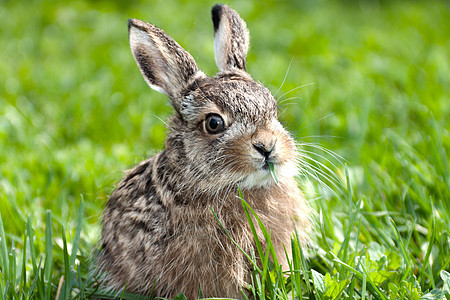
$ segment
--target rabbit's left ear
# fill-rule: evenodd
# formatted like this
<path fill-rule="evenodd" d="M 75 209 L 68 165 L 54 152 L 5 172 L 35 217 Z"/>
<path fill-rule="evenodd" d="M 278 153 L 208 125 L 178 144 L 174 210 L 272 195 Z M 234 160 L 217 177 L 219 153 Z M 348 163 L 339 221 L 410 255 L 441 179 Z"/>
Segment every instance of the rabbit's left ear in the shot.
<path fill-rule="evenodd" d="M 246 72 L 246 57 L 249 46 L 249 34 L 245 22 L 240 17 L 237 12 L 226 5 L 218 4 L 212 8 L 212 19 L 214 27 L 214 47 L 216 64 L 221 72 L 233 71 L 235 68 Z"/>
<path fill-rule="evenodd" d="M 179 95 L 197 77 L 204 74 L 199 70 L 196 63 L 192 56 L 162 30 L 151 24 L 135 19 L 129 19 L 128 23 L 130 47 L 136 62 L 142 74 L 150 87 L 169 96 L 173 101 L 177 101 Z M 177 107 L 177 103 L 172 102 L 174 106 Z"/>

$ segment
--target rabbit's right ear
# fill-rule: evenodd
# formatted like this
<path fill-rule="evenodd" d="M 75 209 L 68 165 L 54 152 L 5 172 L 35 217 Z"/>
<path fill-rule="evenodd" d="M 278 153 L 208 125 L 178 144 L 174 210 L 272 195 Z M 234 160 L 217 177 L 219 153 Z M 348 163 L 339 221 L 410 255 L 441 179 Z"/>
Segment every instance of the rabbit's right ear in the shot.
<path fill-rule="evenodd" d="M 135 60 L 143 76 L 150 87 L 169 96 L 173 101 L 179 96 L 181 92 L 191 84 L 194 79 L 204 74 L 198 68 L 196 63 L 192 56 L 162 30 L 151 24 L 135 19 L 128 19 L 129 39 L 131 50 Z"/>
<path fill-rule="evenodd" d="M 249 46 L 249 34 L 245 22 L 240 17 L 237 12 L 226 5 L 218 4 L 212 8 L 212 19 L 214 27 L 214 47 L 216 64 L 221 72 L 231 71 L 238 69 L 244 71 L 246 70 L 246 57 Z"/>

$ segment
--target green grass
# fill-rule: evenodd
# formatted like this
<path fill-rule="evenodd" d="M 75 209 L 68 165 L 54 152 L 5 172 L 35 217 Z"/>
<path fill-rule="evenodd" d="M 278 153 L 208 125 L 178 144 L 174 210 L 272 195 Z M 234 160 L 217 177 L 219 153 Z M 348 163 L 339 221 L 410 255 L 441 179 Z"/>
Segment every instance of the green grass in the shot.
<path fill-rule="evenodd" d="M 441 299 L 450 297 L 450 175 L 449 161 L 450 75 L 448 58 L 450 54 L 450 6 L 444 1 L 231 1 L 230 5 L 246 20 L 252 37 L 247 66 L 254 78 L 262 82 L 279 97 L 281 119 L 311 156 L 335 173 L 343 184 L 334 188 L 331 179 L 320 177 L 334 192 L 325 188 L 314 178 L 301 178 L 304 191 L 317 214 L 314 242 L 310 249 L 302 249 L 294 237 L 289 276 L 284 276 L 271 253 L 248 253 L 250 258 L 260 254 L 264 257 L 262 269 L 256 269 L 251 291 L 260 299 L 284 298 L 293 293 L 300 299 L 355 299 Z M 126 18 L 135 17 L 151 22 L 162 28 L 193 54 L 202 69 L 211 75 L 215 73 L 210 7 L 216 2 L 158 1 L 81 1 L 66 3 L 55 1 L 4 1 L 0 3 L 0 57 L 0 195 L 1 218 L 0 293 L 4 299 L 53 299 L 57 296 L 83 299 L 94 293 L 101 294 L 91 273 L 90 255 L 100 236 L 100 216 L 109 194 L 126 169 L 162 148 L 165 135 L 164 119 L 172 112 L 166 98 L 148 88 L 135 65 L 128 47 Z M 316 143 L 335 152 L 347 160 L 340 163 Z M 124 298 L 138 298 L 124 293 Z"/>

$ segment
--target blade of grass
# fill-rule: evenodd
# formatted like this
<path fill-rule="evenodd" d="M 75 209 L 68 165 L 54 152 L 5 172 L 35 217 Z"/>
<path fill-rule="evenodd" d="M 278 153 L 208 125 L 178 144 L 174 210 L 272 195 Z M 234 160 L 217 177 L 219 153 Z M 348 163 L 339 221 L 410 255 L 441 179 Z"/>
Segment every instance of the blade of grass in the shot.
<path fill-rule="evenodd" d="M 8 300 L 8 294 L 10 283 L 9 281 L 6 281 L 5 288 L 3 294 L 3 298 L 4 300 Z"/>
<path fill-rule="evenodd" d="M 46 210 L 46 220 L 45 243 L 45 253 L 46 257 L 44 267 L 44 271 L 45 269 L 44 275 L 42 279 L 46 283 L 45 292 L 45 299 L 50 299 L 52 286 L 51 286 L 53 267 L 53 256 L 52 241 L 51 214 L 50 210 Z"/>
<path fill-rule="evenodd" d="M 82 226 L 84 214 L 84 201 L 82 198 L 78 211 L 78 216 L 76 225 L 76 229 L 74 239 L 72 244 L 72 248 L 70 258 L 69 265 L 71 269 L 75 270 L 74 266 L 75 264 L 76 256 L 78 249 L 79 245 Z"/>
<path fill-rule="evenodd" d="M 301 300 L 303 299 L 302 294 L 301 285 L 300 268 L 301 270 L 300 264 L 300 260 L 301 262 L 299 251 L 297 246 L 296 248 L 296 242 L 295 237 L 291 238 L 291 249 L 292 257 L 291 264 L 289 264 L 291 275 L 291 283 L 292 281 L 294 286 L 293 291 L 293 298 L 294 300 L 296 295 Z"/>
<path fill-rule="evenodd" d="M 303 272 L 303 276 L 305 277 L 305 281 L 308 292 L 308 293 L 312 293 L 312 288 L 310 282 L 310 275 L 309 277 L 310 270 L 306 261 L 301 244 L 301 242 L 299 239 L 300 234 L 299 236 L 296 226 L 294 226 L 295 239 L 297 248 L 299 252 L 300 258 L 300 262 L 301 262 L 300 266 Z"/>
<path fill-rule="evenodd" d="M 358 251 L 359 239 L 361 228 L 361 216 L 359 220 L 359 221 L 357 234 L 355 238 L 355 256 L 357 256 Z M 349 299 L 353 299 L 354 298 L 353 295 L 355 290 L 356 282 L 355 278 L 353 278 L 349 288 Z M 361 261 L 361 259 L 355 259 L 355 269 L 357 269 Z M 362 254 L 362 251 L 361 252 Z"/>
<path fill-rule="evenodd" d="M 31 218 L 29 215 L 27 218 L 27 225 L 28 241 L 30 249 L 30 253 L 33 269 L 34 274 L 36 281 L 37 292 L 38 292 L 40 299 L 44 299 L 44 290 L 43 283 L 40 279 L 39 273 L 39 269 L 36 263 L 36 258 L 37 256 L 34 244 L 34 232 L 31 225 Z M 42 260 L 42 256 L 40 256 L 40 261 Z"/>
<path fill-rule="evenodd" d="M 273 179 L 276 184 L 279 184 L 279 181 L 277 177 L 275 172 L 273 163 L 271 162 L 267 162 L 271 175 Z"/>
<path fill-rule="evenodd" d="M 62 229 L 63 249 L 64 269 L 65 273 L 63 287 L 62 287 L 60 296 L 58 300 L 61 299 L 66 299 L 70 294 L 71 271 L 70 268 L 68 250 L 64 226 L 62 226 Z"/>
<path fill-rule="evenodd" d="M 342 261 L 347 262 L 347 258 L 351 232 L 352 232 L 355 224 L 355 219 L 358 212 L 358 206 L 355 207 L 355 213 L 353 210 L 354 206 L 352 200 L 352 188 L 349 173 L 347 166 L 346 165 L 345 170 L 347 184 L 347 188 L 348 194 L 347 193 L 348 200 L 349 216 L 348 218 L 349 222 L 349 226 L 344 240 L 342 244 L 338 253 L 339 258 L 343 252 Z M 339 276 L 341 281 L 347 277 L 346 269 L 341 269 Z"/>
<path fill-rule="evenodd" d="M 30 249 L 30 253 L 33 269 L 34 273 L 37 274 L 37 270 L 36 255 L 34 244 L 34 238 L 33 240 L 34 233 L 31 226 L 31 221 L 30 216 L 28 216 L 27 221 L 27 227 L 28 241 Z"/>
<path fill-rule="evenodd" d="M 331 251 L 331 247 L 329 246 L 325 232 L 323 212 L 322 209 L 320 209 L 319 214 L 319 223 L 323 244 L 325 247 L 324 251 L 329 252 Z"/>
<path fill-rule="evenodd" d="M 6 240 L 6 236 L 5 233 L 2 218 L 0 213 L 0 231 L 2 259 L 2 271 L 5 272 L 7 271 L 5 270 L 9 270 L 8 251 Z M 6 286 L 6 282 L 7 278 L 5 275 L 3 279 L 4 281 L 5 291 L 7 291 Z"/>
<path fill-rule="evenodd" d="M 27 299 L 32 299 L 33 296 L 35 291 L 35 287 L 36 289 L 38 285 L 37 285 L 39 278 L 39 274 L 35 274 L 35 277 L 32 283 L 28 292 Z M 39 265 L 38 264 L 37 268 L 40 268 L 42 260 L 42 255 L 40 258 Z M 44 298 L 39 298 L 42 299 Z"/>
<path fill-rule="evenodd" d="M 125 284 L 120 297 L 120 300 L 125 299 L 122 297 L 124 297 L 126 289 L 128 282 L 128 280 Z"/>
<path fill-rule="evenodd" d="M 254 268 L 259 272 L 257 273 L 262 273 L 262 271 L 257 265 L 255 261 L 251 259 L 251 258 L 242 248 L 231 236 L 223 225 L 220 220 L 217 216 L 212 208 L 210 208 L 211 211 L 216 219 L 219 223 L 220 227 L 221 226 L 225 233 L 235 246 L 237 246 L 239 250 L 243 253 L 252 264 Z"/>
<path fill-rule="evenodd" d="M 261 258 L 265 257 L 264 256 L 263 250 L 254 225 L 253 220 L 249 212 L 248 208 L 244 205 L 243 206 L 244 210 L 254 238 L 259 256 Z M 243 196 L 242 192 L 238 186 L 238 191 L 241 201 L 243 200 Z"/>
<path fill-rule="evenodd" d="M 12 291 L 15 295 L 16 296 L 14 289 L 16 285 L 16 252 L 14 247 L 11 247 L 11 250 L 9 254 L 9 265 L 10 269 L 9 270 L 9 274 L 10 282 L 12 282 L 13 289 L 12 290 Z"/>
<path fill-rule="evenodd" d="M 432 201 L 429 202 L 431 202 L 432 212 L 433 212 L 429 230 L 428 231 L 428 238 L 427 236 L 428 244 L 427 250 L 423 261 L 423 265 L 421 269 L 418 277 L 418 281 L 422 283 L 422 277 L 425 272 L 428 268 L 429 260 L 436 236 L 436 222 L 434 212 L 435 210 L 434 205 Z M 435 288 L 434 283 L 433 276 L 431 276 L 430 280 L 431 278 L 433 288 Z"/>
<path fill-rule="evenodd" d="M 402 240 L 397 227 L 393 219 L 389 217 L 389 220 L 390 226 L 394 234 L 394 237 L 400 249 L 400 252 L 403 258 L 407 268 L 405 272 L 404 272 L 402 276 L 402 280 L 404 280 L 409 275 L 411 268 L 412 265 L 404 244 Z"/>
<path fill-rule="evenodd" d="M 267 251 L 270 251 L 273 261 L 274 264 L 278 267 L 279 265 L 273 245 L 271 243 L 271 239 L 270 235 L 266 229 L 264 225 L 256 213 L 250 205 L 242 198 L 241 197 L 241 202 L 244 206 L 248 208 L 257 221 L 260 228 L 263 234 L 267 244 Z"/>
<path fill-rule="evenodd" d="M 284 281 L 283 275 L 282 273 L 282 269 L 280 268 L 278 268 L 278 271 L 275 283 L 274 289 L 271 290 L 273 291 L 271 297 L 272 300 L 276 300 L 278 297 L 278 290 L 281 290 L 282 293 L 285 294 L 284 291 L 284 284 L 280 285 L 283 287 L 280 289 L 279 288 L 279 283 Z M 280 279 L 281 277 L 281 281 Z"/>
<path fill-rule="evenodd" d="M 23 240 L 22 259 L 22 263 L 21 282 L 19 286 L 19 291 L 23 291 L 25 289 L 27 281 L 26 263 L 27 253 L 27 236 L 25 233 L 23 236 Z"/>
<path fill-rule="evenodd" d="M 51 277 L 52 273 L 51 264 L 53 260 L 52 238 L 51 215 L 51 214 L 50 210 L 46 210 L 46 221 L 45 242 L 45 252 L 46 256 L 45 273 L 45 280 L 47 281 L 51 281 Z"/>
<path fill-rule="evenodd" d="M 48 300 L 50 300 L 52 295 L 52 283 L 51 276 L 47 282 L 46 290 L 45 291 L 47 299 Z M 50 270 L 53 270 L 54 266 L 54 262 L 53 257 L 50 263 Z"/>
<path fill-rule="evenodd" d="M 366 293 L 366 289 L 367 277 L 365 273 L 363 275 L 362 285 L 361 296 L 361 300 L 365 300 Z"/>

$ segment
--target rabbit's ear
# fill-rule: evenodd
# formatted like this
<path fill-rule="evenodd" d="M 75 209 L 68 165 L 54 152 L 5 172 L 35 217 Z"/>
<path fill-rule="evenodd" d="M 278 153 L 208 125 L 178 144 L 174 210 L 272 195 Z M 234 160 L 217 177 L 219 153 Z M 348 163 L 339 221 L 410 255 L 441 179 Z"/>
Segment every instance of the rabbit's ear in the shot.
<path fill-rule="evenodd" d="M 203 73 L 199 71 L 196 63 L 192 56 L 163 31 L 155 26 L 136 19 L 128 19 L 129 39 L 131 50 L 135 60 L 143 76 L 150 87 L 169 96 L 173 100 L 198 76 Z"/>
<path fill-rule="evenodd" d="M 237 12 L 226 5 L 218 4 L 212 8 L 212 19 L 214 27 L 214 47 L 216 64 L 221 72 L 231 71 L 234 69 L 246 70 L 246 57 L 249 46 L 249 34 L 245 22 L 240 17 Z"/>

